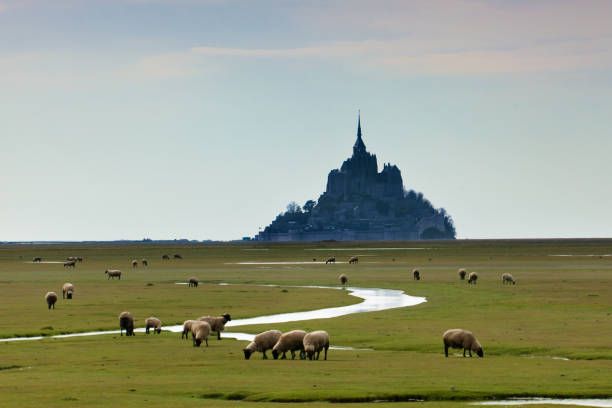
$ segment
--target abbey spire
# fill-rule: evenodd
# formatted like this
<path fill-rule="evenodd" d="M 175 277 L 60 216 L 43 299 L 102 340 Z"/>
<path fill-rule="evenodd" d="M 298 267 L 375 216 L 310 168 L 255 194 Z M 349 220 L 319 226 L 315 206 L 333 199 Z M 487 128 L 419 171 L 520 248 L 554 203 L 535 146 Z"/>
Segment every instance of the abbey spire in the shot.
<path fill-rule="evenodd" d="M 358 114 L 358 124 L 357 135 L 357 139 L 353 147 L 353 154 L 356 155 L 359 153 L 364 153 L 366 152 L 366 148 L 364 143 L 362 139 L 362 134 L 360 122 L 360 111 Z"/>

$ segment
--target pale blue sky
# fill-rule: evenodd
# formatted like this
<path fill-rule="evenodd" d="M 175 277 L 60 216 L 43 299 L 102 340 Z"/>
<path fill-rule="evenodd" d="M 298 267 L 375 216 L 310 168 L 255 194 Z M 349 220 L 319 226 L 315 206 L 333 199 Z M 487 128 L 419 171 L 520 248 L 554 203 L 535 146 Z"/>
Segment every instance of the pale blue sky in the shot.
<path fill-rule="evenodd" d="M 399 165 L 406 188 L 421 191 L 437 207 L 444 207 L 454 219 L 459 238 L 612 237 L 610 176 L 612 172 L 612 25 L 612 1 L 490 1 L 460 0 L 378 1 L 85 0 L 0 0 L 0 240 L 173 239 L 232 239 L 256 234 L 293 200 L 301 204 L 322 194 L 328 173 L 350 155 L 356 129 L 357 110 L 361 108 L 364 142 L 380 161 Z"/>

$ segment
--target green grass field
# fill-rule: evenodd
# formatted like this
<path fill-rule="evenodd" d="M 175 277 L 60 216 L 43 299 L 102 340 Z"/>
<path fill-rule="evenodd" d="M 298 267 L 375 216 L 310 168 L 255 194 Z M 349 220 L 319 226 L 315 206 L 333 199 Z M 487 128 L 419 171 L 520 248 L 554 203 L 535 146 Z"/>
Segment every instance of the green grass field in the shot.
<path fill-rule="evenodd" d="M 384 406 L 437 407 L 466 406 L 473 401 L 514 396 L 612 397 L 612 257 L 598 255 L 612 254 L 612 240 L 553 241 L 488 241 L 357 243 L 252 244 L 218 245 L 190 244 L 167 247 L 152 244 L 134 245 L 0 245 L 0 338 L 118 329 L 117 315 L 126 309 L 133 313 L 140 328 L 148 316 L 157 316 L 167 325 L 209 314 L 230 313 L 234 319 L 352 304 L 361 301 L 343 291 L 290 287 L 294 285 L 339 285 L 338 274 L 347 273 L 350 286 L 400 289 L 411 295 L 424 296 L 429 301 L 418 306 L 311 321 L 227 328 L 231 331 L 256 333 L 269 329 L 327 330 L 332 344 L 371 350 L 330 351 L 328 361 L 288 361 L 262 360 L 260 353 L 245 361 L 242 352 L 246 342 L 209 338 L 210 347 L 194 348 L 177 333 L 163 332 L 158 336 L 140 334 L 130 338 L 110 335 L 0 343 L 0 406 L 18 407 L 91 406 L 175 406 L 264 407 L 272 401 L 277 408 L 301 401 L 300 407 L 322 407 L 350 401 L 353 408 L 378 400 L 405 401 L 375 404 Z M 444 357 L 441 336 L 449 327 L 471 329 L 484 347 L 485 358 Z M 237 262 L 321 261 L 331 255 L 344 262 L 353 254 L 361 257 L 358 265 L 285 264 L 241 265 Z M 34 255 L 46 261 L 60 261 L 71 255 L 85 258 L 74 270 L 52 263 L 31 264 Z M 460 266 L 479 273 L 478 285 L 472 286 L 459 280 L 457 271 Z M 76 286 L 75 299 L 61 300 L 61 285 L 70 281 Z M 48 311 L 43 294 L 54 290 L 60 297 L 55 310 Z M 111 268 L 122 269 L 122 281 L 108 281 L 103 270 Z M 198 289 L 175 284 L 194 275 L 202 281 Z M 517 280 L 516 286 L 502 286 L 501 273 L 510 271 Z M 148 258 L 151 267 L 131 269 L 130 260 Z M 179 252 L 184 260 L 161 261 L 162 254 Z M 419 267 L 423 280 L 413 282 L 411 270 Z M 373 251 L 373 247 L 424 249 Z M 265 287 L 252 284 L 278 284 L 286 286 Z M 222 287 L 220 282 L 237 284 Z"/>

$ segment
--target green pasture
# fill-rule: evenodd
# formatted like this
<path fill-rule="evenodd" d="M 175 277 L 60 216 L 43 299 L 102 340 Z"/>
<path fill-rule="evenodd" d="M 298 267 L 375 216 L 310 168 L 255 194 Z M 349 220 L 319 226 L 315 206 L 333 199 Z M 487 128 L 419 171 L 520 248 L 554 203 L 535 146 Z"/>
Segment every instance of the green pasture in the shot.
<path fill-rule="evenodd" d="M 339 286 L 338 275 L 347 273 L 350 286 L 400 289 L 411 295 L 427 297 L 427 302 L 417 306 L 317 320 L 271 325 L 232 327 L 226 330 L 254 333 L 274 328 L 284 331 L 296 329 L 329 331 L 332 345 L 355 347 L 360 350 L 329 350 L 328 361 L 263 361 L 259 352 L 246 362 L 241 350 L 247 343 L 228 339 L 209 338 L 210 347 L 195 348 L 176 333 L 122 337 L 111 334 L 87 337 L 0 342 L 0 406 L 20 407 L 87 406 L 204 406 L 283 407 L 298 401 L 301 407 L 324 407 L 347 403 L 356 408 L 383 399 L 377 406 L 443 407 L 465 406 L 474 401 L 515 396 L 612 397 L 612 256 L 612 240 L 543 241 L 495 241 L 263 244 L 99 245 L 0 245 L 0 338 L 119 329 L 117 317 L 124 310 L 132 311 L 140 328 L 146 317 L 157 316 L 167 325 L 204 315 L 230 313 L 234 319 L 352 304 L 361 301 L 344 291 L 293 287 L 297 285 Z M 485 358 L 462 358 L 459 349 L 445 359 L 441 336 L 449 327 L 471 329 L 484 347 Z M 462 267 L 480 274 L 476 286 L 460 281 L 456 270 Z M 81 256 L 85 259 L 72 270 L 48 261 L 62 261 L 68 256 Z M 74 300 L 61 300 L 61 285 L 71 281 L 76 287 Z M 46 291 L 55 291 L 60 297 L 55 310 L 48 310 L 44 298 Z M 122 269 L 122 280 L 107 280 L 104 269 Z M 192 276 L 202 281 L 198 289 L 176 284 Z M 502 286 L 501 273 L 512 272 L 518 284 Z M 131 259 L 148 258 L 150 267 L 131 268 Z M 162 261 L 164 254 L 181 253 L 183 260 Z M 327 265 L 316 263 L 334 255 L 339 263 Z M 422 281 L 412 280 L 412 268 L 421 270 Z M 360 256 L 357 266 L 345 263 L 354 254 Z M 34 256 L 43 257 L 43 264 L 30 263 Z M 377 247 L 404 249 L 371 250 Z"/>

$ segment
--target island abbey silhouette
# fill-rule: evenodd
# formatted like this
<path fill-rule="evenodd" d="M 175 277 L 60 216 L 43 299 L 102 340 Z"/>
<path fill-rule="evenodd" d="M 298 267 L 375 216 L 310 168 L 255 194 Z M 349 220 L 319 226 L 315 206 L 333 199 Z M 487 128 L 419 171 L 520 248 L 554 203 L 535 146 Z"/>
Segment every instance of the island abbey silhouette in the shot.
<path fill-rule="evenodd" d="M 404 188 L 401 173 L 397 165 L 385 164 L 379 173 L 376 155 L 369 153 L 363 140 L 359 113 L 358 118 L 357 136 L 353 149 L 352 157 L 346 159 L 340 168 L 329 172 L 326 191 L 315 201 L 309 200 L 302 208 L 294 202 L 289 204 L 286 212 L 278 215 L 274 221 L 256 236 L 255 240 L 268 241 L 372 240 L 455 239 L 455 230 L 452 219 L 443 208 L 437 209 L 420 193 Z"/>

